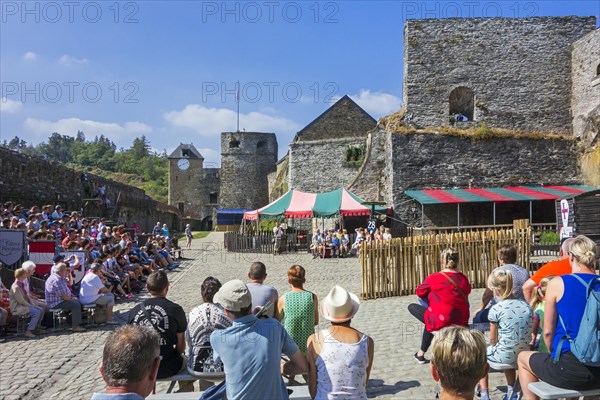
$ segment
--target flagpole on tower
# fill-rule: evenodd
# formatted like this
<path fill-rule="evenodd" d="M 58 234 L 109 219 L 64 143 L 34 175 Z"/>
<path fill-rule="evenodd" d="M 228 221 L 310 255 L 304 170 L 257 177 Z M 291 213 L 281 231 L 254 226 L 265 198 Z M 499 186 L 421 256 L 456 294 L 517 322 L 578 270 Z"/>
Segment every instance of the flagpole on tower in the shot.
<path fill-rule="evenodd" d="M 237 81 L 236 88 L 236 93 L 237 113 L 237 131 L 239 134 L 240 130 L 239 122 L 240 110 L 240 83 L 241 82 Z"/>

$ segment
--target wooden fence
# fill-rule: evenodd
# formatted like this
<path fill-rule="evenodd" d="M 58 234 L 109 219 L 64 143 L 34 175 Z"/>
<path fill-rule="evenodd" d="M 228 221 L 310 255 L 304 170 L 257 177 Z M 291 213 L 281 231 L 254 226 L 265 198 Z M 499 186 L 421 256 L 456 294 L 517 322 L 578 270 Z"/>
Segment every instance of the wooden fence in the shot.
<path fill-rule="evenodd" d="M 418 228 L 416 227 L 412 228 L 413 232 L 412 234 L 417 236 L 420 235 L 437 234 L 463 232 L 482 231 L 504 229 L 511 229 L 517 226 L 520 228 L 524 228 L 531 225 L 532 231 L 538 233 L 550 231 L 551 232 L 557 232 L 557 223 L 538 223 L 530 224 L 528 219 L 516 220 L 511 224 L 483 225 L 478 225 L 462 226 L 458 227 L 454 226 L 442 227 L 432 227 Z"/>
<path fill-rule="evenodd" d="M 224 234 L 224 246 L 227 251 L 234 252 L 259 253 L 264 254 L 273 254 L 275 245 L 272 233 L 261 232 L 254 234 L 241 234 L 234 232 L 228 232 Z M 285 234 L 282 238 L 281 251 L 289 253 L 309 250 L 310 237 L 306 233 L 300 232 Z"/>
<path fill-rule="evenodd" d="M 514 244 L 518 250 L 518 258 L 517 263 L 529 269 L 529 260 L 531 248 L 531 228 L 519 229 L 493 230 L 486 231 L 439 234 L 392 239 L 388 241 L 374 241 L 361 251 L 362 275 L 362 299 L 369 299 L 414 294 L 416 287 L 429 275 L 440 270 L 440 252 L 447 247 L 455 248 L 459 252 L 460 269 L 469 279 L 474 288 L 486 287 L 488 274 L 499 265 L 496 254 L 498 247 L 504 244 Z"/>

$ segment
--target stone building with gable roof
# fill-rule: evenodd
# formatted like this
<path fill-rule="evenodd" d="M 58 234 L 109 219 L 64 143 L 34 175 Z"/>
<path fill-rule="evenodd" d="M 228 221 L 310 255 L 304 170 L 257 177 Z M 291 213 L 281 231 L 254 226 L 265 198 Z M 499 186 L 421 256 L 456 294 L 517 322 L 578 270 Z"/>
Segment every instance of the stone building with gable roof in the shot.
<path fill-rule="evenodd" d="M 295 135 L 293 142 L 289 146 L 288 160 L 289 182 L 289 187 L 302 191 L 313 192 L 321 192 L 333 190 L 340 187 L 345 187 L 352 181 L 364 159 L 366 138 L 369 131 L 375 128 L 377 121 L 348 96 L 345 95 Z"/>

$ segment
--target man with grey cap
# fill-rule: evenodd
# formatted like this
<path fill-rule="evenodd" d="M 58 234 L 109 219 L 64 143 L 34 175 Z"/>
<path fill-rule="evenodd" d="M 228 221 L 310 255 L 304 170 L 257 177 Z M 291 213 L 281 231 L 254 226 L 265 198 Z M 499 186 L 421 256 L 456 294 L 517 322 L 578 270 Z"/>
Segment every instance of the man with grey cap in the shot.
<path fill-rule="evenodd" d="M 225 369 L 227 398 L 231 400 L 240 399 L 289 399 L 281 374 L 290 375 L 305 373 L 308 368 L 307 361 L 294 342 L 279 322 L 272 318 L 257 318 L 252 312 L 252 297 L 246 285 L 240 280 L 233 280 L 224 284 L 214 296 L 214 302 L 223 306 L 225 315 L 233 321 L 232 326 L 223 330 L 217 330 L 212 333 L 210 340 L 214 353 L 215 361 L 222 361 Z M 287 355 L 291 360 L 281 365 L 281 354 Z"/>

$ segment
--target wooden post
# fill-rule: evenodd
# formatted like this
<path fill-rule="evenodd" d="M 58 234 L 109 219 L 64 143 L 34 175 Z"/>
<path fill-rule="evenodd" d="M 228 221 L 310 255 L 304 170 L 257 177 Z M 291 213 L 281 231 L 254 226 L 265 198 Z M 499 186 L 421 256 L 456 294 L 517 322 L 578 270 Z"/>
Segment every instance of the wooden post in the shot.
<path fill-rule="evenodd" d="M 528 269 L 531 245 L 531 229 L 528 225 L 522 229 L 514 229 L 443 233 L 392 239 L 387 241 L 375 241 L 368 245 L 365 244 L 361 252 L 362 280 L 362 299 L 368 299 L 411 294 L 415 294 L 415 288 L 430 274 L 439 270 L 439 254 L 442 249 L 451 246 L 458 250 L 463 272 L 468 275 L 473 287 L 486 287 L 487 278 L 492 269 L 497 266 L 497 248 L 503 244 L 512 243 L 519 249 L 519 262 Z M 521 224 L 515 221 L 515 226 Z"/>

